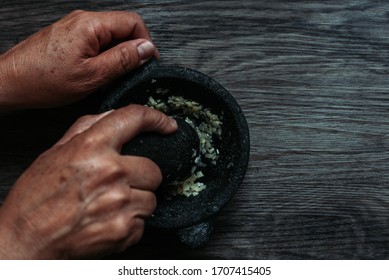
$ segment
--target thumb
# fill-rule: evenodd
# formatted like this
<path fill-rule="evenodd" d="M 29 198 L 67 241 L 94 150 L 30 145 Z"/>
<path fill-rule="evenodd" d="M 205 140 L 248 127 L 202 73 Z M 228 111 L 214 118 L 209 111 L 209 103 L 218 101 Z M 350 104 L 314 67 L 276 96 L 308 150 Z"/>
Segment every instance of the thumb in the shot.
<path fill-rule="evenodd" d="M 157 51 L 154 45 L 150 41 L 143 39 L 137 39 L 135 40 L 127 41 L 119 44 L 109 49 L 95 57 L 91 58 L 92 67 L 96 70 L 97 73 L 100 73 L 103 83 L 113 80 L 131 71 L 140 66 L 157 54 Z"/>

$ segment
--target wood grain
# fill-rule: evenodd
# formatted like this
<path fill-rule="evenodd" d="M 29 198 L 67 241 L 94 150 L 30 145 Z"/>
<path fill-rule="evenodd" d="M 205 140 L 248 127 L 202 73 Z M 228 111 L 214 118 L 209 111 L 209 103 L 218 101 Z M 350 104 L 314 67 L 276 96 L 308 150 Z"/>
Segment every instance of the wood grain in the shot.
<path fill-rule="evenodd" d="M 189 249 L 176 242 L 173 236 L 148 232 L 140 244 L 113 258 L 136 258 L 267 259 L 389 259 L 389 78 L 389 22 L 387 1 L 279 1 L 82 1 L 3 1 L 0 5 L 0 51 L 3 52 L 29 35 L 75 9 L 102 10 L 135 10 L 143 16 L 160 51 L 163 64 L 184 66 L 196 69 L 213 77 L 228 89 L 242 107 L 250 127 L 251 139 L 251 152 L 249 168 L 245 180 L 237 194 L 215 221 L 215 230 L 209 243 L 201 249 Z M 85 108 L 76 105 L 57 110 L 32 111 L 1 115 L 0 164 L 0 194 L 3 198 L 19 175 L 37 155 L 52 145 Z"/>

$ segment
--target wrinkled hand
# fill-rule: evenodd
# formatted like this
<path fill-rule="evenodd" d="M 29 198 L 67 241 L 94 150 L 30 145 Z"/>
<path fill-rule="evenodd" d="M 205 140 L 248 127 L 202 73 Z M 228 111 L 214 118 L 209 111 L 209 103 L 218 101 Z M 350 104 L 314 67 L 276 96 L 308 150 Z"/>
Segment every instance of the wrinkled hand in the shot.
<path fill-rule="evenodd" d="M 152 43 L 147 28 L 139 15 L 131 12 L 95 12 L 75 11 L 53 24 L 36 33 L 14 47 L 0 57 L 0 109 L 34 108 L 62 105 L 77 101 L 112 80 L 130 71 L 144 63 L 153 56 L 160 56 Z"/>
<path fill-rule="evenodd" d="M 59 142 L 37 159 L 16 182 L 0 210 L 0 258 L 16 259 L 20 258 L 31 259 L 71 258 L 92 257 L 102 253 L 110 253 L 123 250 L 140 239 L 143 232 L 144 218 L 151 215 L 156 205 L 156 199 L 153 193 L 162 180 L 159 168 L 151 161 L 145 158 L 132 156 L 123 156 L 119 154 L 122 145 L 141 131 L 153 131 L 161 133 L 173 133 L 177 128 L 177 123 L 160 112 L 140 105 L 131 105 L 127 107 L 99 115 L 83 117 L 72 126 Z"/>

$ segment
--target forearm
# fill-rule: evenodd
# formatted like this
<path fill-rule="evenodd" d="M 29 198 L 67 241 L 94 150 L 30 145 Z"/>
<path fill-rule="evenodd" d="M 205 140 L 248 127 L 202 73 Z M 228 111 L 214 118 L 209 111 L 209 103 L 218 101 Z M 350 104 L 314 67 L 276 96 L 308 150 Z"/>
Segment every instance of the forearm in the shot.
<path fill-rule="evenodd" d="M 30 221 L 24 217 L 20 215 L 20 211 L 10 211 L 14 206 L 6 200 L 3 206 L 0 207 L 0 260 L 11 259 L 56 259 L 63 258 L 63 256 L 57 253 L 54 246 L 50 246 L 48 242 L 49 238 L 46 236 L 37 236 L 36 230 L 34 230 Z"/>
<path fill-rule="evenodd" d="M 43 76 L 34 64 L 35 58 L 33 55 L 27 56 L 23 56 L 26 41 L 23 41 L 5 53 L 0 56 L 0 111 L 6 111 L 20 109 L 44 107 L 44 98 L 39 104 L 35 100 L 37 95 L 44 90 L 45 82 Z"/>
<path fill-rule="evenodd" d="M 6 58 L 6 54 L 4 54 L 0 56 L 0 111 L 3 111 L 11 109 L 15 106 L 12 94 L 10 90 L 12 82 L 9 80 L 11 80 L 10 69 L 8 64 L 7 66 Z"/>
<path fill-rule="evenodd" d="M 8 221 L 2 217 L 2 213 L 0 208 L 0 260 L 11 259 L 27 259 L 33 257 L 29 254 L 33 252 L 33 248 L 30 250 L 23 249 L 21 242 L 18 237 L 20 233 L 14 231 L 14 227 L 8 223 Z"/>

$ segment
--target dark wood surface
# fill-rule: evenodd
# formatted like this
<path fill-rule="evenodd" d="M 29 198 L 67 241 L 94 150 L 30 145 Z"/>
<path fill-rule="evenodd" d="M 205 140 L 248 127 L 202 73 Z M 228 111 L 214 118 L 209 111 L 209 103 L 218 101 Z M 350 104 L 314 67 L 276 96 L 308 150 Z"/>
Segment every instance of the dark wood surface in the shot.
<path fill-rule="evenodd" d="M 251 156 L 246 178 L 235 197 L 215 220 L 214 233 L 207 245 L 199 249 L 190 249 L 180 245 L 170 236 L 148 233 L 140 244 L 113 258 L 125 258 L 272 259 L 389 259 L 389 253 L 389 27 L 389 2 L 368 0 L 342 1 L 84 1 L 4 1 L 0 2 L 0 51 L 3 52 L 29 35 L 77 8 L 92 10 L 135 10 L 143 16 L 160 51 L 163 64 L 184 66 L 196 69 L 213 77 L 228 89 L 242 107 L 250 127 L 251 137 Z M 0 194 L 3 199 L 15 180 L 39 153 L 51 146 L 78 116 L 93 108 L 88 102 L 60 109 L 0 114 Z"/>

